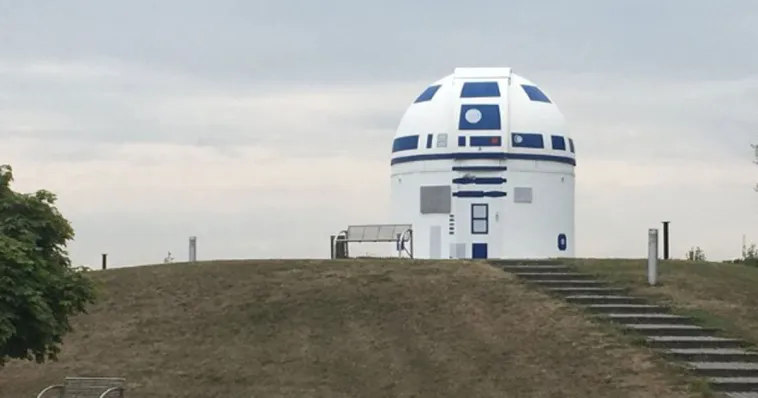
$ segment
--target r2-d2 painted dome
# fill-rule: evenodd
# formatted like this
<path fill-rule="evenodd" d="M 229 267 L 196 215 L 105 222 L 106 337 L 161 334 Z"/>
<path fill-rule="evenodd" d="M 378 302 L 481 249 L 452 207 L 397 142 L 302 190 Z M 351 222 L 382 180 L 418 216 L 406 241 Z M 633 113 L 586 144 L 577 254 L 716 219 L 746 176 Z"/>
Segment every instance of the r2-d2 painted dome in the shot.
<path fill-rule="evenodd" d="M 391 187 L 392 223 L 412 223 L 414 256 L 418 258 L 490 258 L 497 259 L 522 258 L 574 257 L 575 146 L 567 131 L 565 119 L 549 95 L 535 84 L 504 68 L 456 68 L 452 74 L 432 84 L 422 92 L 402 117 L 392 146 Z"/>

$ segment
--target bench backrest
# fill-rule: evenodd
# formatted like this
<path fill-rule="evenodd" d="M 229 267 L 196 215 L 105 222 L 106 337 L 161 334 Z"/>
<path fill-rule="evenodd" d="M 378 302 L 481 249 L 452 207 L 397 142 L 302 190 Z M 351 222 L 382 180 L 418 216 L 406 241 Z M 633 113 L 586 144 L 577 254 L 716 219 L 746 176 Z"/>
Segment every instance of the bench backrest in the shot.
<path fill-rule="evenodd" d="M 346 237 L 348 242 L 396 242 L 398 234 L 403 234 L 412 228 L 412 224 L 377 224 L 373 225 L 349 225 L 346 232 Z"/>
<path fill-rule="evenodd" d="M 103 393 L 112 388 L 125 388 L 125 379 L 121 378 L 107 377 L 67 377 L 64 384 L 62 398 L 101 398 Z M 123 390 L 115 390 L 102 398 L 123 398 Z"/>

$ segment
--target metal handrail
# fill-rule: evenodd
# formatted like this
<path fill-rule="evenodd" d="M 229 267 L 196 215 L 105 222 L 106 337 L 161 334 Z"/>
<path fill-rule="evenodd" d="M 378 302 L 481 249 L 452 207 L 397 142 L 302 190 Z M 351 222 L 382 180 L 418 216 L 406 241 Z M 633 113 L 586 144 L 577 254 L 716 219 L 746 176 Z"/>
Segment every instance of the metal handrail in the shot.
<path fill-rule="evenodd" d="M 48 392 L 56 389 L 60 390 L 61 394 L 58 396 L 62 396 L 63 387 L 65 386 L 58 384 L 56 385 L 52 385 L 47 387 L 40 392 L 37 396 L 37 398 L 41 398 Z"/>
<path fill-rule="evenodd" d="M 119 391 L 121 396 L 122 397 L 123 397 L 123 393 L 125 389 L 122 387 L 112 387 L 107 390 L 100 395 L 99 398 L 107 398 L 107 395 L 111 393 L 112 392 Z"/>

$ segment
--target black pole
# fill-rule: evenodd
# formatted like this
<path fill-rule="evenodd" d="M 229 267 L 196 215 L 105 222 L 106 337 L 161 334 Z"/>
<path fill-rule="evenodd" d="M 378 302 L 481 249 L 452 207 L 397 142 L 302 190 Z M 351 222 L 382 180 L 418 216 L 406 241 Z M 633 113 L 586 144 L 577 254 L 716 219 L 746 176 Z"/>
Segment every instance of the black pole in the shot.
<path fill-rule="evenodd" d="M 106 270 L 107 266 L 107 254 L 103 253 L 105 254 L 102 254 L 102 270 Z"/>
<path fill-rule="evenodd" d="M 663 259 L 668 261 L 669 257 L 669 227 L 670 221 L 663 221 Z"/>

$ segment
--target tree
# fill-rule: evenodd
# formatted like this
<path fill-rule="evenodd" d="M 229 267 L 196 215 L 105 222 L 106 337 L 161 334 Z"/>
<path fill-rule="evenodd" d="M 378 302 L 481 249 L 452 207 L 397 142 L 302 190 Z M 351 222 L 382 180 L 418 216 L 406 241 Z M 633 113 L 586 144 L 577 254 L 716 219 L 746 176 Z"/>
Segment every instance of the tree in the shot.
<path fill-rule="evenodd" d="M 689 250 L 686 254 L 686 259 L 690 261 L 706 261 L 706 257 L 704 251 L 698 246 L 699 247 L 694 247 Z"/>
<path fill-rule="evenodd" d="M 13 179 L 12 168 L 7 165 L 0 165 L 0 367 L 10 359 L 34 360 L 38 363 L 56 359 L 64 336 L 72 330 L 69 320 L 72 316 L 86 312 L 86 305 L 94 302 L 95 294 L 94 285 L 84 273 L 82 268 L 72 266 L 66 250 L 66 243 L 74 238 L 74 232 L 69 222 L 63 217 L 55 206 L 56 195 L 43 189 L 31 194 L 14 192 L 10 186 Z"/>

